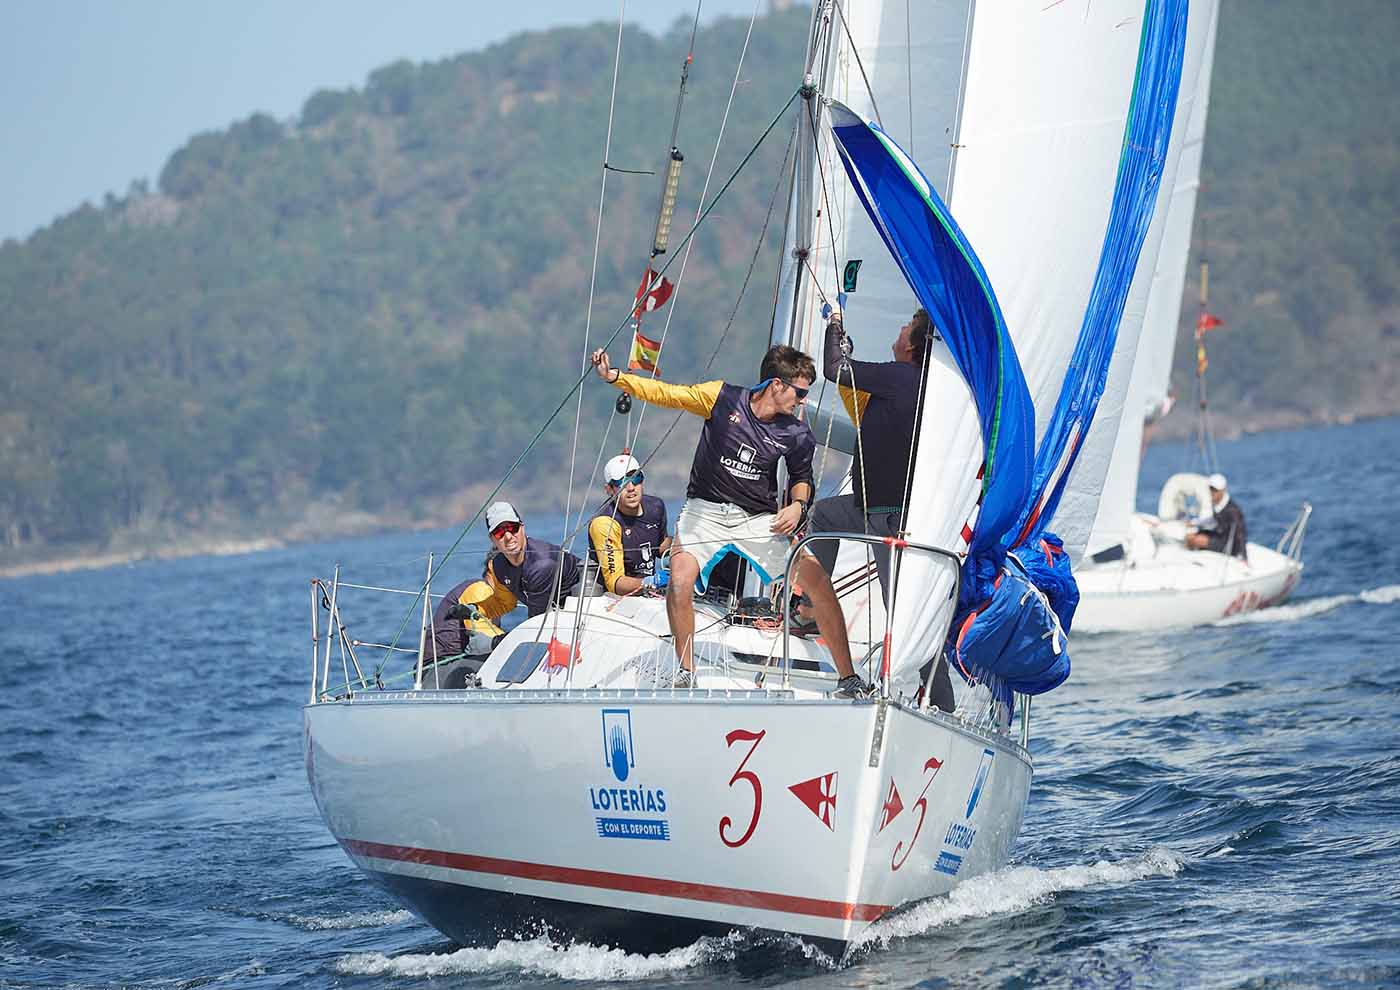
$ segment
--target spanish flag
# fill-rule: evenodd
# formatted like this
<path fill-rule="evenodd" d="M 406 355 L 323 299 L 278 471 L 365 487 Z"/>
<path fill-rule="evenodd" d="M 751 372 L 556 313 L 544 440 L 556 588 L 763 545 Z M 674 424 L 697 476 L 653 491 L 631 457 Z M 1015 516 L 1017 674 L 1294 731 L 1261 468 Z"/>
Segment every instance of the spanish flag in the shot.
<path fill-rule="evenodd" d="M 639 332 L 634 332 L 634 337 L 628 363 L 629 370 L 640 370 L 652 373 L 656 373 L 659 356 L 660 344 L 646 337 Z"/>

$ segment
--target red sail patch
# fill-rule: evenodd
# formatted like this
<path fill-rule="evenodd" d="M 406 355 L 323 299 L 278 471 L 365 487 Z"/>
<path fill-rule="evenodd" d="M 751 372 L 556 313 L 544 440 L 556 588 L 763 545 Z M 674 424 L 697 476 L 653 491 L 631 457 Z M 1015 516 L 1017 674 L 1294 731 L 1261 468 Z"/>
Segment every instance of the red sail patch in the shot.
<path fill-rule="evenodd" d="M 789 790 L 829 829 L 834 831 L 835 812 L 837 796 L 837 772 L 832 772 L 790 786 Z"/>

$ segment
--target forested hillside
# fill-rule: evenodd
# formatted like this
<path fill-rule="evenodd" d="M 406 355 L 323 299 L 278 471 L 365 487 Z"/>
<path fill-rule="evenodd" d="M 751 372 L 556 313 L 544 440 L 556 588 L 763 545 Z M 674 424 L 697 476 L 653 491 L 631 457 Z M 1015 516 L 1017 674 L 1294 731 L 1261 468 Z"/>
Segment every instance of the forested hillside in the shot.
<path fill-rule="evenodd" d="M 0 247 L 0 560 L 198 534 L 314 534 L 361 521 L 445 520 L 495 484 L 580 372 L 616 29 L 602 24 L 519 36 L 495 47 L 431 64 L 394 63 L 371 74 L 364 88 L 312 93 L 295 121 L 256 115 L 225 130 L 197 135 L 171 156 L 156 183 L 78 210 L 26 240 Z M 1198 226 L 1212 260 L 1212 307 L 1229 325 L 1211 336 L 1211 384 L 1226 421 L 1269 423 L 1400 409 L 1400 322 L 1397 208 L 1400 7 L 1385 0 L 1340 4 L 1224 0 Z M 780 174 L 789 128 L 782 124 L 734 184 L 694 243 L 662 364 L 669 378 L 688 379 L 702 373 L 735 304 Z M 657 170 L 666 151 L 688 25 L 662 38 L 626 31 L 610 160 L 617 169 Z M 799 8 L 759 20 L 708 197 L 712 196 L 795 88 L 809 11 Z M 624 318 L 649 248 L 660 179 L 610 171 L 591 337 L 604 338 Z M 724 20 L 700 31 L 679 142 L 687 157 L 672 245 L 693 218 L 748 21 Z M 765 339 L 776 252 L 762 256 L 715 372 L 744 377 Z M 574 415 L 570 406 L 525 462 L 512 492 L 526 502 L 561 503 Z M 586 391 L 585 428 L 604 423 L 612 396 Z M 1189 390 L 1189 347 L 1179 347 L 1178 389 Z M 657 437 L 670 417 L 653 416 L 646 436 Z M 578 470 L 591 469 L 596 431 Z M 767 240 L 779 235 L 781 201 Z"/>

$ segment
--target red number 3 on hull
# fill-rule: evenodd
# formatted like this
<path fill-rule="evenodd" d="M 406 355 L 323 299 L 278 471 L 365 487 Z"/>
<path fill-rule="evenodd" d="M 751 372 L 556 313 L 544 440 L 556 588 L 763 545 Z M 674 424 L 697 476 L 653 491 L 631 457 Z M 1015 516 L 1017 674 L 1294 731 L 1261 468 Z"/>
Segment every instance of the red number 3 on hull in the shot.
<path fill-rule="evenodd" d="M 749 784 L 753 791 L 753 805 L 752 816 L 743 834 L 736 839 L 732 839 L 725 833 L 734 829 L 734 823 L 728 815 L 722 817 L 719 823 L 719 832 L 722 843 L 731 848 L 736 848 L 745 844 L 751 837 L 758 823 L 762 806 L 762 786 L 758 777 L 752 772 L 744 769 L 745 765 L 752 756 L 767 730 L 755 732 L 744 730 L 733 730 L 726 735 L 726 745 L 731 748 L 735 742 L 751 741 L 753 745 L 749 749 L 728 784 L 732 788 L 736 782 L 742 780 Z"/>

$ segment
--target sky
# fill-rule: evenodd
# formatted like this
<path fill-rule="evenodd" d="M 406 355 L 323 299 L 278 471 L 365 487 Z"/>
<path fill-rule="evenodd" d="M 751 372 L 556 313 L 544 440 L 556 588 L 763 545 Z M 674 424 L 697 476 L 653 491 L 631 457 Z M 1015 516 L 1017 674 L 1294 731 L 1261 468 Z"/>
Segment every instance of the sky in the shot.
<path fill-rule="evenodd" d="M 681 18 L 694 19 L 696 0 L 337 0 L 0 0 L 0 189 L 0 239 L 23 238 L 85 202 L 100 203 L 106 192 L 124 195 L 133 179 L 155 181 L 168 157 L 197 132 L 221 129 L 260 110 L 281 119 L 297 115 L 307 97 L 320 88 L 362 87 L 370 71 L 401 58 L 422 62 L 480 49 L 520 31 L 603 21 L 615 24 L 620 16 L 657 34 Z M 701 0 L 701 21 L 767 11 L 769 0 Z"/>

